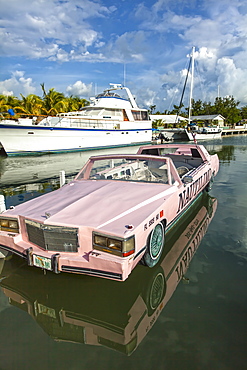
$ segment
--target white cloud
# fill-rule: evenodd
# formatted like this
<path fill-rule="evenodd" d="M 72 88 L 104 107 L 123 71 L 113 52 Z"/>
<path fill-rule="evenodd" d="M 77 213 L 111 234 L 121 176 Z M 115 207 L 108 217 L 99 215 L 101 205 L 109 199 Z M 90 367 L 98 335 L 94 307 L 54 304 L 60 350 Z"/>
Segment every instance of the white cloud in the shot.
<path fill-rule="evenodd" d="M 11 0 L 6 7 L 6 1 L 0 0 L 1 11 L 0 32 L 3 59 L 7 60 L 3 75 L 5 80 L 0 84 L 2 91 L 16 94 L 34 89 L 34 82 L 23 76 L 26 83 L 15 76 L 7 79 L 12 61 L 8 63 L 13 55 L 22 67 L 30 72 L 29 65 L 25 68 L 25 59 L 36 59 L 39 70 L 33 74 L 39 79 L 42 59 L 42 67 L 54 69 L 54 75 L 44 73 L 46 81 L 50 85 L 65 91 L 67 87 L 72 94 L 85 93 L 82 81 L 73 82 L 83 77 L 77 70 L 70 79 L 67 67 L 73 68 L 81 63 L 86 77 L 82 79 L 88 84 L 100 77 L 97 83 L 101 85 L 113 78 L 112 73 L 116 73 L 117 65 L 125 63 L 128 67 L 128 79 L 136 94 L 140 105 L 157 105 L 158 110 L 168 109 L 172 98 L 176 106 L 180 100 L 179 93 L 174 99 L 174 94 L 182 90 L 178 85 L 186 63 L 186 54 L 190 51 L 192 46 L 196 46 L 196 59 L 205 96 L 199 94 L 199 78 L 195 78 L 194 98 L 213 101 L 217 94 L 217 86 L 220 85 L 221 93 L 227 95 L 231 94 L 246 105 L 246 82 L 247 36 L 247 3 L 243 0 L 162 0 L 143 2 L 120 1 L 117 8 L 108 0 L 72 0 L 68 1 L 48 0 Z M 66 80 L 57 82 L 57 73 L 63 74 L 62 68 L 66 69 L 64 73 Z M 92 73 L 99 69 L 101 73 Z M 105 63 L 102 67 L 98 63 Z M 94 62 L 95 68 L 91 67 Z M 62 67 L 65 62 L 67 66 Z"/>
<path fill-rule="evenodd" d="M 144 62 L 146 54 L 149 48 L 147 46 L 147 35 L 142 31 L 135 31 L 131 32 L 127 32 L 122 34 L 118 36 L 114 36 L 101 50 L 107 57 L 107 60 L 120 63 L 127 62 Z"/>
<path fill-rule="evenodd" d="M 20 1 L 13 0 L 7 4 L 2 4 L 1 9 L 2 10 L 0 25 L 1 26 L 2 54 L 10 56 L 25 56 L 29 58 L 44 58 L 49 57 L 59 61 L 65 61 L 69 60 L 69 50 L 73 48 L 79 50 L 79 53 L 87 51 L 87 48 L 95 44 L 99 44 L 101 39 L 101 33 L 94 30 L 89 21 L 96 18 L 103 18 L 109 15 L 117 9 L 113 6 L 108 8 L 98 2 L 87 0 L 75 0 L 71 1 L 39 0 L 33 1 L 23 0 L 20 7 Z M 63 58 L 66 52 L 68 57 Z M 4 2 L 1 0 L 0 4 Z"/>
<path fill-rule="evenodd" d="M 242 104 L 247 104 L 247 92 L 246 85 L 245 81 L 247 81 L 247 69 L 244 70 L 236 67 L 233 58 L 224 57 L 219 59 L 217 63 L 218 80 L 218 84 L 220 88 L 224 95 L 230 95 L 234 96 L 238 100 L 240 100 Z"/>
<path fill-rule="evenodd" d="M 92 83 L 87 85 L 81 81 L 76 81 L 74 84 L 70 85 L 66 88 L 66 90 L 69 95 L 84 96 L 90 96 L 92 93 Z"/>
<path fill-rule="evenodd" d="M 31 78 L 25 78 L 24 76 L 24 72 L 22 71 L 16 71 L 12 73 L 12 77 L 3 81 L 0 81 L 0 94 L 9 95 L 13 95 L 18 96 L 21 92 L 24 96 L 35 93 L 35 87 L 33 86 L 33 82 Z"/>
<path fill-rule="evenodd" d="M 216 49 L 211 49 L 207 47 L 202 47 L 195 51 L 195 58 L 200 65 L 200 67 L 206 70 L 215 68 L 215 67 L 217 60 L 217 53 Z"/>
<path fill-rule="evenodd" d="M 151 90 L 153 89 L 147 88 L 146 90 L 142 92 L 140 90 L 140 94 L 138 94 L 138 97 L 140 97 L 143 103 L 144 107 L 150 107 L 152 105 L 156 105 L 157 99 L 157 95 L 156 91 Z"/>
<path fill-rule="evenodd" d="M 173 71 L 168 71 L 168 72 L 164 74 L 161 76 L 161 80 L 163 84 L 164 85 L 168 85 L 170 86 L 177 85 L 181 79 L 181 73 L 183 76 L 183 71 L 179 72 Z"/>
<path fill-rule="evenodd" d="M 154 31 L 161 34 L 164 45 L 164 50 L 174 42 L 179 46 L 175 46 L 173 51 L 175 56 L 180 45 L 182 46 L 181 50 L 184 50 L 184 46 L 190 47 L 195 46 L 199 48 L 205 48 L 209 50 L 214 50 L 214 54 L 219 58 L 225 55 L 236 55 L 237 60 L 238 54 L 247 49 L 246 41 L 247 33 L 247 3 L 239 0 L 223 0 L 219 1 L 211 0 L 198 3 L 197 1 L 182 1 L 158 0 L 153 6 L 148 8 L 141 4 L 137 7 L 136 15 L 141 22 L 142 28 L 148 31 Z"/>

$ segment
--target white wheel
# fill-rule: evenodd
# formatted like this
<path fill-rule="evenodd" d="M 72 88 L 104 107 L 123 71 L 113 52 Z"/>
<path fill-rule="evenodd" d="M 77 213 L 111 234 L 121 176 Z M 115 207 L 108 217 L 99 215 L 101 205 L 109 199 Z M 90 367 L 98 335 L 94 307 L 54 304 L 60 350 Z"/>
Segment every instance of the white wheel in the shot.
<path fill-rule="evenodd" d="M 145 253 L 143 257 L 143 263 L 149 267 L 152 267 L 156 265 L 159 260 L 163 250 L 165 237 L 164 227 L 162 223 L 158 223 L 152 231 L 148 238 L 147 243 L 147 248 Z"/>

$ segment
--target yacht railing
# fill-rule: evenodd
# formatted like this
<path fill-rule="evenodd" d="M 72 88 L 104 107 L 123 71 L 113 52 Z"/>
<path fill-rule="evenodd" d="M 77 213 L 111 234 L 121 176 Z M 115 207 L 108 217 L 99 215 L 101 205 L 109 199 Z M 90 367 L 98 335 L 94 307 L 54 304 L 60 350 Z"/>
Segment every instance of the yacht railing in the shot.
<path fill-rule="evenodd" d="M 58 119 L 57 120 L 55 119 L 51 120 L 47 119 L 42 121 L 40 124 L 42 125 L 54 127 L 64 127 L 85 128 L 94 128 L 113 129 L 119 129 L 120 127 L 120 121 L 118 120 L 111 120 L 107 121 L 105 119 L 103 123 L 101 118 L 101 120 L 91 119 L 83 119 L 68 117 L 53 117 Z"/>

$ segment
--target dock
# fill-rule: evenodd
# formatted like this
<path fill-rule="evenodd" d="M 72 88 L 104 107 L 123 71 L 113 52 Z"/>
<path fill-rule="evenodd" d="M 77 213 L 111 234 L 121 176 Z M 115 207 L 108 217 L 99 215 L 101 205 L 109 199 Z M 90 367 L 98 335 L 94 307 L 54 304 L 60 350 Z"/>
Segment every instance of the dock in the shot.
<path fill-rule="evenodd" d="M 235 128 L 229 129 L 223 129 L 222 134 L 222 136 L 233 135 L 247 134 L 247 127 L 240 127 L 242 126 L 238 127 L 236 126 Z"/>

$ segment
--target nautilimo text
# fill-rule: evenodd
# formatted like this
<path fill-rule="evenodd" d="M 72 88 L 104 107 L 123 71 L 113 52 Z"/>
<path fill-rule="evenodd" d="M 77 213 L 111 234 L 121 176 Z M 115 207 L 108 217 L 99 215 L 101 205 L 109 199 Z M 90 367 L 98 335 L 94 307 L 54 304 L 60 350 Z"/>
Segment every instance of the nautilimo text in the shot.
<path fill-rule="evenodd" d="M 210 180 L 212 175 L 212 170 L 210 169 L 206 172 L 195 181 L 188 185 L 184 191 L 179 194 L 179 200 L 177 213 L 179 213 L 187 204 L 191 199 L 195 197 L 195 195 L 199 193 L 205 186 Z"/>

